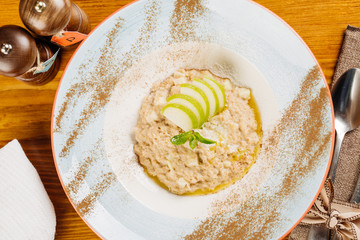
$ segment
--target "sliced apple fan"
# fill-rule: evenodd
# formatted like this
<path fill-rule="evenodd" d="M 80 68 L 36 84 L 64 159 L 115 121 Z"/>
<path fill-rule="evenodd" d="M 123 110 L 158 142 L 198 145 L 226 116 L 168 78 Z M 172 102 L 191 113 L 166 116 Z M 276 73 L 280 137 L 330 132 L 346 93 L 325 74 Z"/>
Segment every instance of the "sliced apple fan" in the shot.
<path fill-rule="evenodd" d="M 167 105 L 162 110 L 162 114 L 169 120 L 185 131 L 188 131 L 199 128 L 207 121 L 225 108 L 226 100 L 224 90 L 220 83 L 213 79 L 206 76 L 204 79 L 193 79 L 192 83 L 180 84 L 180 94 L 171 95 L 167 100 Z"/>

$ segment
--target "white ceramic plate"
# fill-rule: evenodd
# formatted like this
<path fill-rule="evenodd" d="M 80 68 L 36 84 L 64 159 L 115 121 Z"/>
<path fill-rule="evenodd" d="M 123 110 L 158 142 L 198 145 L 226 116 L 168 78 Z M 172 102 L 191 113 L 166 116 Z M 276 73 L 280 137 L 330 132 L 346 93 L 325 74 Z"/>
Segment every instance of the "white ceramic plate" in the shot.
<path fill-rule="evenodd" d="M 197 1 L 187 4 L 177 1 L 136 1 L 113 14 L 96 28 L 77 50 L 67 67 L 58 90 L 52 116 L 52 140 L 54 157 L 59 176 L 65 191 L 77 212 L 98 235 L 107 239 L 244 239 L 277 239 L 288 233 L 300 220 L 312 204 L 325 178 L 331 156 L 334 130 L 330 97 L 326 82 L 316 61 L 307 46 L 289 26 L 272 13 L 255 3 L 247 0 Z M 133 151 L 133 131 L 142 100 L 148 93 L 154 82 L 163 80 L 179 68 L 210 69 L 213 73 L 229 78 L 237 84 L 251 88 L 260 110 L 263 124 L 264 139 L 260 154 L 256 162 L 245 177 L 226 189 L 217 193 L 203 196 L 178 196 L 170 193 L 148 178 L 139 164 Z"/>

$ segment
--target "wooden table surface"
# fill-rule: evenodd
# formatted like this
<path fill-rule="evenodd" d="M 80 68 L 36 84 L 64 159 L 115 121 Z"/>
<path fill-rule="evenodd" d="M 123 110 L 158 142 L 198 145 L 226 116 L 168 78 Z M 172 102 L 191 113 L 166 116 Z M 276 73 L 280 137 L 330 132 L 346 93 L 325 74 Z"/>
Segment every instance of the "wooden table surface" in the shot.
<path fill-rule="evenodd" d="M 66 65 L 74 50 L 62 51 L 60 70 L 54 80 L 46 85 L 38 87 L 29 86 L 12 78 L 5 77 L 0 75 L 0 148 L 13 139 L 18 139 L 28 157 L 38 171 L 48 193 L 54 205 L 57 217 L 56 239 L 99 239 L 82 220 L 73 209 L 62 188 L 56 172 L 52 156 L 50 137 L 50 123 L 52 107 L 56 90 L 61 76 Z M 333 74 L 336 61 L 343 38 L 343 33 L 348 24 L 355 26 L 360 26 L 360 0 L 314 0 L 255 0 L 260 4 L 268 8 L 287 22 L 304 40 L 312 51 L 319 62 L 328 82 L 330 82 Z M 103 0 L 77 0 L 76 2 L 90 16 L 92 29 L 109 15 L 131 1 L 125 0 Z M 18 10 L 19 0 L 1 0 L 0 9 L 0 26 L 10 24 L 23 25 L 19 17 Z"/>

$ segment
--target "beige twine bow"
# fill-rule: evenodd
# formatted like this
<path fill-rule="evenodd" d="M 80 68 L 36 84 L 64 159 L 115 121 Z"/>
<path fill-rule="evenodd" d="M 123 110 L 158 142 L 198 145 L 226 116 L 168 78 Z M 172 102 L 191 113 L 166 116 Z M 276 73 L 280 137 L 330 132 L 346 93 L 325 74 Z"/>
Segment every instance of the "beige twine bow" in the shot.
<path fill-rule="evenodd" d="M 37 64 L 36 66 L 29 69 L 26 73 L 30 72 L 41 71 L 45 68 L 44 67 L 41 61 L 41 59 L 40 55 L 39 50 L 37 50 L 37 54 L 36 59 Z"/>
<path fill-rule="evenodd" d="M 317 199 L 314 204 L 310 210 L 304 218 L 301 223 L 306 225 L 313 224 L 325 224 L 326 227 L 334 231 L 338 238 L 339 239 L 349 239 L 360 240 L 360 206 L 356 204 L 349 203 L 340 201 L 334 199 L 334 192 L 332 184 L 330 179 L 327 179 Z"/>

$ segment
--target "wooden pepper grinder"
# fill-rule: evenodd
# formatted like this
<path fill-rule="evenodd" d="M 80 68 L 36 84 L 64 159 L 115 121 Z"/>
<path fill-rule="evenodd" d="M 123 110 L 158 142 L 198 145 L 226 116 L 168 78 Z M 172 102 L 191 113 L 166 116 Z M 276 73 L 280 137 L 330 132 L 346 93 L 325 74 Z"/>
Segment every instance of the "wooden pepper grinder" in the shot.
<path fill-rule="evenodd" d="M 54 54 L 48 45 L 40 39 L 34 39 L 32 35 L 25 29 L 14 25 L 6 25 L 1 27 L 0 28 L 0 74 L 10 77 L 14 77 L 19 80 L 32 85 L 42 85 L 53 79 L 58 71 L 60 62 L 59 58 L 52 58 Z M 47 67 L 42 64 L 46 62 L 48 63 Z"/>
<path fill-rule="evenodd" d="M 20 0 L 19 10 L 21 19 L 26 27 L 31 31 L 40 36 L 60 36 L 65 31 L 72 31 L 87 34 L 90 30 L 89 20 L 87 14 L 79 7 L 74 3 L 69 0 Z"/>

